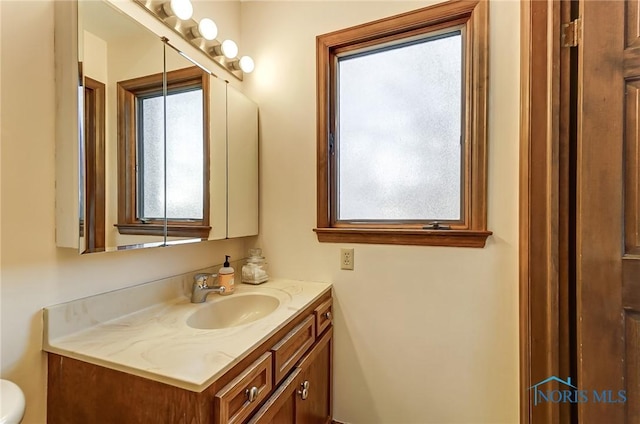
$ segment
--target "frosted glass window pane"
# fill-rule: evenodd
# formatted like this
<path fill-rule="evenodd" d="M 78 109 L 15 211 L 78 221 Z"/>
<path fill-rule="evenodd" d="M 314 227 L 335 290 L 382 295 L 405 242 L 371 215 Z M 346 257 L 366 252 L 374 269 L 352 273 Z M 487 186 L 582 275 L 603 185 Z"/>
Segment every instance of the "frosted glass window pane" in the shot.
<path fill-rule="evenodd" d="M 167 141 L 166 145 L 167 163 L 167 194 L 167 219 L 203 219 L 203 94 L 201 89 L 183 92 L 171 93 L 167 96 Z M 142 202 L 140 214 L 144 218 L 164 218 L 164 187 L 163 96 L 142 99 L 142 138 L 143 142 L 140 167 L 142 176 Z"/>
<path fill-rule="evenodd" d="M 164 142 L 163 127 L 164 113 L 163 100 L 161 96 L 142 99 L 141 108 L 142 112 L 140 118 L 142 122 L 142 130 L 140 135 L 143 142 L 139 153 L 138 174 L 139 178 L 138 187 L 142 186 L 142 196 L 139 196 L 139 208 L 138 213 L 140 218 L 164 218 Z"/>
<path fill-rule="evenodd" d="M 167 97 L 167 218 L 172 219 L 203 219 L 203 94 L 202 89 L 172 94 Z"/>
<path fill-rule="evenodd" d="M 462 150 L 462 38 L 459 31 L 440 38 L 433 38 L 365 54 L 340 58 L 338 62 L 338 119 L 337 128 L 338 220 L 461 220 Z"/>

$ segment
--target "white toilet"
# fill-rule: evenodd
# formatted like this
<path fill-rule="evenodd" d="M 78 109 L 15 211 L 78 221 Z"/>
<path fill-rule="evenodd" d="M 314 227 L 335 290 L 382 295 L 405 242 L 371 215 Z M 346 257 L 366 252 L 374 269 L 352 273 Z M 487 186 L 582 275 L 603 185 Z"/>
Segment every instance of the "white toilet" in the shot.
<path fill-rule="evenodd" d="M 25 398 L 21 389 L 14 383 L 8 380 L 0 379 L 0 424 L 19 424 L 24 416 L 25 408 Z"/>

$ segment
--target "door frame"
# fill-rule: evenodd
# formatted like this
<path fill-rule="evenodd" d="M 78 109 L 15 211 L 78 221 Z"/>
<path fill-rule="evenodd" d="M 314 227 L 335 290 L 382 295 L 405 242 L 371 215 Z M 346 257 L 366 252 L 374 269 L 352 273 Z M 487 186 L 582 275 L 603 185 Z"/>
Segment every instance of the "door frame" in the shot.
<path fill-rule="evenodd" d="M 521 424 L 556 424 L 570 422 L 572 413 L 571 405 L 560 403 L 544 403 L 533 408 L 530 387 L 537 382 L 553 375 L 564 378 L 572 373 L 572 303 L 569 284 L 571 267 L 568 251 L 570 232 L 570 207 L 572 194 L 570 190 L 570 101 L 572 93 L 570 85 L 572 49 L 562 47 L 561 24 L 569 21 L 572 12 L 570 0 L 521 0 L 521 56 L 519 193 L 519 245 L 520 419 Z"/>

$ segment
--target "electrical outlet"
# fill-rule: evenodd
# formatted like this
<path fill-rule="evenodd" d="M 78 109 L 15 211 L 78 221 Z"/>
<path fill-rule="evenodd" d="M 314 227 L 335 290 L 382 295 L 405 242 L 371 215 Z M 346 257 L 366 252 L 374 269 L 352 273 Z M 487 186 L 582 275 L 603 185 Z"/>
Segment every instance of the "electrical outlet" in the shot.
<path fill-rule="evenodd" d="M 340 264 L 340 268 L 343 270 L 353 270 L 354 268 L 354 249 L 352 248 L 350 249 L 344 248 L 341 249 Z"/>

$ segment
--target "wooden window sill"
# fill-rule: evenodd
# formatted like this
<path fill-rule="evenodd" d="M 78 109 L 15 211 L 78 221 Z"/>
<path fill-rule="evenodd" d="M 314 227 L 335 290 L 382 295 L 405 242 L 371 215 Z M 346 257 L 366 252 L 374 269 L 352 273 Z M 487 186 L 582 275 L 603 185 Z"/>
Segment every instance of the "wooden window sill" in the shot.
<path fill-rule="evenodd" d="M 172 224 L 170 223 L 168 227 L 167 236 L 174 237 L 208 238 L 211 228 L 210 226 L 198 225 L 188 225 Z M 131 223 L 129 224 L 116 224 L 119 233 L 129 235 L 155 235 L 164 236 L 164 224 L 153 224 Z"/>
<path fill-rule="evenodd" d="M 492 231 L 480 230 L 428 230 L 394 229 L 315 228 L 319 242 L 381 244 L 435 246 L 464 247 L 483 248 L 488 237 L 492 235 Z"/>

